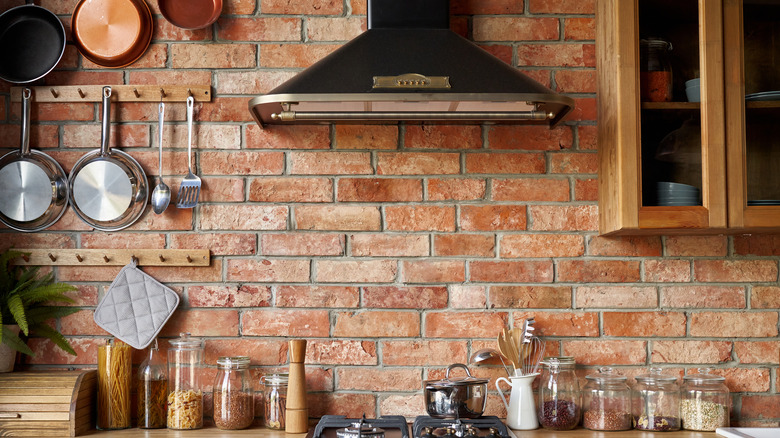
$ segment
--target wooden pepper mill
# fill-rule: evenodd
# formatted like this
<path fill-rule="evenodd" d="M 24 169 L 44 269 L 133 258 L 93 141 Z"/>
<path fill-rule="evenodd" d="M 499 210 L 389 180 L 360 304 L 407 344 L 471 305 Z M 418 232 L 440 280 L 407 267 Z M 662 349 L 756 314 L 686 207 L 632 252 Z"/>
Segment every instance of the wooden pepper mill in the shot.
<path fill-rule="evenodd" d="M 291 340 L 289 343 L 289 379 L 287 395 L 285 433 L 306 433 L 308 430 L 308 411 L 306 395 L 305 369 L 304 366 L 306 347 L 306 340 Z"/>

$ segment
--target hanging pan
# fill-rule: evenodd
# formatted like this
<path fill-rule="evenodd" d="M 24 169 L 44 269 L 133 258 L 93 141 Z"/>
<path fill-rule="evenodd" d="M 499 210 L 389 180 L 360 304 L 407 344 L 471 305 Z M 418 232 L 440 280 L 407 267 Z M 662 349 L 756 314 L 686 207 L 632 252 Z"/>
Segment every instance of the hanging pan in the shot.
<path fill-rule="evenodd" d="M 103 231 L 115 231 L 123 229 L 134 223 L 143 213 L 148 197 L 148 183 L 145 173 L 137 161 L 127 153 L 109 148 L 111 87 L 103 87 L 101 148 L 85 155 L 74 165 L 69 178 L 69 186 L 71 193 L 71 206 L 79 217 L 90 226 Z"/>
<path fill-rule="evenodd" d="M 30 148 L 30 111 L 31 89 L 24 88 L 22 95 L 22 112 L 21 145 L 20 151 L 11 152 L 0 158 L 0 220 L 6 225 L 16 230 L 26 232 L 36 232 L 47 228 L 56 222 L 64 213 L 68 203 L 68 189 L 66 176 L 61 166 L 47 154 Z"/>
<path fill-rule="evenodd" d="M 144 0 L 80 0 L 73 11 L 71 22 L 73 42 L 84 57 L 97 65 L 110 68 L 120 68 L 131 64 L 143 56 L 151 41 L 154 28 L 152 14 Z M 183 4 L 189 2 L 180 0 Z"/>
<path fill-rule="evenodd" d="M 14 7 L 0 14 L 0 79 L 17 84 L 33 82 L 49 73 L 57 64 L 63 55 L 66 44 L 66 36 L 64 27 L 58 17 L 47 9 L 35 5 L 32 0 L 27 0 L 25 5 Z"/>
<path fill-rule="evenodd" d="M 222 0 L 191 0 L 187 1 L 175 0 L 158 0 L 158 6 L 163 17 L 172 24 L 180 28 L 189 29 L 198 29 L 207 27 L 214 23 L 220 16 L 223 4 Z"/>

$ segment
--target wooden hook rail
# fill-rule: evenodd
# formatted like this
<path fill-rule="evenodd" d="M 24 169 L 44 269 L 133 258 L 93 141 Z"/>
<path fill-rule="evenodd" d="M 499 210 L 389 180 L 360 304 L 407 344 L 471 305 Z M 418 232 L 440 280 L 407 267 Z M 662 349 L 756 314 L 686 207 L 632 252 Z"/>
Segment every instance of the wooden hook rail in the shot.
<path fill-rule="evenodd" d="M 210 102 L 212 98 L 211 87 L 202 85 L 112 85 L 112 102 L 157 102 L 161 101 L 168 102 L 185 102 L 188 96 L 192 95 L 197 102 Z M 11 92 L 11 102 L 21 102 L 23 88 L 29 88 L 33 91 L 32 100 L 36 102 L 102 102 L 102 85 L 78 85 L 76 86 L 48 86 L 26 87 L 12 87 Z"/>
<path fill-rule="evenodd" d="M 20 265 L 34 265 L 67 266 L 77 265 L 92 266 L 123 266 L 131 262 L 134 257 L 139 265 L 148 266 L 210 266 L 210 250 L 194 249 L 13 249 L 20 252 L 29 253 L 15 262 Z"/>

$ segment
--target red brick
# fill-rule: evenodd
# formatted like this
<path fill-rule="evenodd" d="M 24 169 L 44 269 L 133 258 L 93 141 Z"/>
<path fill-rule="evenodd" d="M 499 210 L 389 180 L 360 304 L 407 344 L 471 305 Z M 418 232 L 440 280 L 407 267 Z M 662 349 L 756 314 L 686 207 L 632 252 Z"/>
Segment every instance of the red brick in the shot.
<path fill-rule="evenodd" d="M 72 303 L 59 303 L 64 306 L 97 306 L 98 302 L 98 290 L 97 286 L 79 285 L 74 285 L 79 290 L 66 292 L 64 294 L 75 301 Z"/>
<path fill-rule="evenodd" d="M 512 47 L 506 43 L 494 44 L 483 43 L 479 43 L 478 46 L 479 47 L 497 58 L 510 65 L 512 65 Z"/>
<path fill-rule="evenodd" d="M 412 152 L 379 152 L 377 155 L 377 174 L 382 175 L 427 175 L 458 174 L 460 171 L 460 158 L 458 153 L 440 153 L 424 152 L 420 153 Z"/>
<path fill-rule="evenodd" d="M 482 147 L 481 129 L 480 126 L 468 125 L 410 125 L 406 127 L 404 139 L 404 148 L 409 149 L 477 149 Z"/>
<path fill-rule="evenodd" d="M 290 174 L 317 175 L 328 174 L 333 175 L 346 175 L 371 174 L 372 170 L 369 153 L 359 152 L 292 152 L 290 155 Z"/>
<path fill-rule="evenodd" d="M 736 356 L 741 364 L 777 364 L 780 357 L 780 343 L 773 341 L 735 341 L 735 350 Z"/>
<path fill-rule="evenodd" d="M 173 68 L 204 68 L 209 69 L 230 67 L 233 68 L 254 68 L 256 65 L 256 45 L 252 44 L 210 44 L 170 44 L 171 62 Z"/>
<path fill-rule="evenodd" d="M 307 396 L 307 402 L 309 407 L 309 415 L 315 418 L 325 415 L 340 415 L 346 418 L 358 418 L 366 412 L 376 412 L 376 398 L 374 394 L 362 393 L 309 393 Z"/>
<path fill-rule="evenodd" d="M 288 259 L 228 259 L 227 280 L 232 281 L 257 282 L 309 282 L 310 268 L 309 260 Z"/>
<path fill-rule="evenodd" d="M 112 127 L 109 137 L 109 145 L 112 147 L 146 147 L 150 146 L 149 129 L 146 125 L 118 125 Z M 97 125 L 64 125 L 64 129 L 62 142 L 64 147 L 77 147 L 81 148 L 98 146 L 101 138 L 101 127 Z"/>
<path fill-rule="evenodd" d="M 328 337 L 330 328 L 329 312 L 325 310 L 300 310 L 275 309 L 271 310 L 252 310 L 244 312 L 242 319 L 242 336 L 286 336 L 309 337 Z"/>
<path fill-rule="evenodd" d="M 462 205 L 460 213 L 460 222 L 462 230 L 467 231 L 491 231 L 498 230 L 511 231 L 526 230 L 526 206 L 522 205 Z"/>
<path fill-rule="evenodd" d="M 596 9 L 595 0 L 528 0 L 530 13 L 541 13 L 568 14 L 594 14 Z"/>
<path fill-rule="evenodd" d="M 662 287 L 661 303 L 661 307 L 693 308 L 746 308 L 746 303 L 745 291 L 744 287 L 730 286 L 674 286 L 674 287 Z"/>
<path fill-rule="evenodd" d="M 418 287 L 406 287 L 389 286 L 385 287 L 365 287 L 363 290 L 363 306 L 367 308 L 390 308 L 397 309 L 401 308 L 414 309 L 428 309 L 443 308 L 447 307 L 448 295 L 446 287 L 426 287 L 422 286 Z"/>
<path fill-rule="evenodd" d="M 59 146 L 59 126 L 51 125 L 36 125 L 31 125 L 30 134 L 30 141 L 31 147 L 35 149 L 48 148 L 55 148 Z M 11 143 L 11 139 L 21 139 L 21 128 L 17 125 L 0 125 L 0 138 L 3 138 L 10 147 Z M 2 114 L 0 114 L 0 120 L 3 119 Z"/>
<path fill-rule="evenodd" d="M 739 392 L 768 392 L 770 388 L 770 374 L 769 369 L 759 369 L 730 368 L 726 369 L 714 369 L 713 374 L 725 377 L 725 384 L 732 393 Z"/>
<path fill-rule="evenodd" d="M 727 341 L 698 341 L 687 340 L 683 341 L 653 341 L 652 352 L 652 363 L 689 363 L 694 364 L 699 363 L 706 364 L 710 363 L 712 364 L 724 362 L 730 360 L 732 351 L 732 343 Z"/>
<path fill-rule="evenodd" d="M 594 205 L 568 206 L 540 205 L 530 207 L 531 226 L 530 229 L 540 231 L 594 231 L 598 230 L 598 208 Z"/>
<path fill-rule="evenodd" d="M 383 342 L 382 348 L 383 354 L 383 364 L 391 366 L 415 366 L 448 365 L 454 363 L 464 363 L 468 361 L 466 341 L 412 340 L 389 340 Z"/>
<path fill-rule="evenodd" d="M 250 14 L 254 13 L 256 8 L 257 2 L 256 0 L 230 0 L 224 3 L 223 14 L 232 15 L 243 15 Z"/>
<path fill-rule="evenodd" d="M 379 260 L 355 261 L 341 260 L 337 261 L 325 260 L 318 260 L 316 263 L 316 281 L 321 282 L 373 283 L 385 283 L 394 281 L 397 273 L 397 263 L 393 260 Z"/>
<path fill-rule="evenodd" d="M 425 323 L 425 337 L 432 338 L 494 338 L 507 324 L 507 319 L 508 315 L 504 312 L 429 312 L 424 315 Z"/>
<path fill-rule="evenodd" d="M 333 0 L 314 0 L 310 2 L 291 2 L 287 0 L 259 0 L 260 11 L 264 14 L 307 15 L 340 15 L 343 11 L 343 5 L 341 1 Z"/>
<path fill-rule="evenodd" d="M 347 367 L 337 369 L 338 381 L 338 389 L 343 390 L 386 391 L 416 391 L 421 387 L 420 376 L 420 370 L 415 368 L 396 368 L 374 369 L 362 367 Z"/>
<path fill-rule="evenodd" d="M 43 121 L 90 121 L 95 120 L 94 111 L 95 106 L 90 103 L 36 103 L 31 106 L 30 118 L 32 123 Z M 17 121 L 21 119 L 21 111 L 20 106 L 13 103 L 10 107 L 10 111 L 7 116 L 9 121 Z M 96 146 L 100 145 L 96 141 Z"/>
<path fill-rule="evenodd" d="M 288 350 L 287 343 L 282 340 L 258 339 L 242 338 L 244 339 L 210 339 L 206 340 L 204 362 L 209 364 L 216 363 L 218 357 L 235 356 L 237 351 L 244 355 L 249 356 L 252 365 L 265 365 L 263 366 L 283 365 L 287 363 L 287 356 Z"/>
<path fill-rule="evenodd" d="M 528 257 L 532 258 L 545 257 L 576 257 L 584 255 L 584 248 L 583 237 L 579 235 L 569 234 L 517 234 L 502 236 L 500 242 L 500 258 L 523 258 Z"/>
<path fill-rule="evenodd" d="M 223 70 L 219 71 L 215 71 L 216 81 L 218 84 L 215 91 L 221 94 L 265 94 L 279 85 L 295 76 L 296 72 L 292 71 L 238 71 Z M 290 128 L 290 126 L 270 125 L 261 128 L 256 125 L 246 126 L 246 147 L 251 148 L 259 147 L 254 144 L 260 141 L 262 145 L 263 131 L 273 128 Z M 309 149 L 314 147 L 306 147 L 309 145 L 302 145 L 301 148 Z M 267 148 L 276 148 L 272 145 L 268 145 Z M 295 126 L 297 127 L 305 129 L 301 126 Z"/>
<path fill-rule="evenodd" d="M 227 178 L 201 177 L 201 190 L 199 202 L 243 202 L 245 198 L 244 178 Z M 181 178 L 175 178 L 171 181 L 177 185 L 173 195 L 177 198 L 181 182 Z"/>
<path fill-rule="evenodd" d="M 275 17 L 249 18 L 243 17 L 237 18 L 223 17 L 217 22 L 218 36 L 220 40 L 257 42 L 264 41 L 300 41 L 301 37 L 301 21 L 299 18 L 287 17 Z M 229 63 L 220 67 L 230 66 Z"/>
<path fill-rule="evenodd" d="M 687 260 L 680 260 L 665 259 L 661 260 L 645 260 L 645 282 L 691 282 L 691 263 Z"/>
<path fill-rule="evenodd" d="M 94 311 L 90 310 L 82 310 L 75 313 L 60 318 L 60 333 L 66 336 L 81 335 L 90 335 L 107 336 L 109 334 L 98 326 L 93 319 Z"/>
<path fill-rule="evenodd" d="M 451 308 L 458 309 L 473 309 L 477 308 L 482 309 L 486 308 L 486 288 L 483 286 L 457 285 L 450 285 L 449 298 Z"/>
<path fill-rule="evenodd" d="M 455 231 L 456 224 L 455 221 L 455 208 L 451 206 L 387 206 L 385 209 L 385 225 L 387 230 L 398 231 L 436 231 L 447 232 Z"/>
<path fill-rule="evenodd" d="M 176 233 L 170 236 L 171 241 L 170 246 L 173 249 L 185 249 L 189 248 L 204 249 L 209 249 L 212 255 L 248 255 L 255 254 L 257 250 L 256 239 L 255 234 L 212 233 L 181 234 Z"/>
<path fill-rule="evenodd" d="M 268 149 L 328 149 L 330 145 L 329 130 L 327 126 L 297 126 L 270 125 L 260 128 L 254 124 L 247 128 L 247 148 Z M 346 155 L 333 154 L 344 159 L 353 160 L 362 156 L 356 154 Z M 319 155 L 325 159 L 325 155 Z"/>
<path fill-rule="evenodd" d="M 446 283 L 461 282 L 465 281 L 465 262 L 456 260 L 426 260 L 406 261 L 402 262 L 403 281 L 407 283 Z"/>
<path fill-rule="evenodd" d="M 69 365 L 78 364 L 97 364 L 98 347 L 105 344 L 105 339 L 101 338 L 68 338 L 69 342 L 78 355 L 73 356 L 65 352 L 58 347 L 50 340 L 41 338 L 33 338 L 28 341 L 28 345 L 33 351 L 35 355 L 26 359 L 27 363 L 33 365 L 40 365 L 44 364 L 48 365 L 55 364 Z"/>
<path fill-rule="evenodd" d="M 10 248 L 41 249 L 41 248 L 64 249 L 76 248 L 76 243 L 75 236 L 58 233 L 40 232 L 35 234 L 29 233 L 8 233 L 0 235 L 0 251 L 4 251 Z"/>
<path fill-rule="evenodd" d="M 741 416 L 749 418 L 780 418 L 780 395 L 745 395 L 741 397 L 742 403 L 740 414 Z"/>
<path fill-rule="evenodd" d="M 200 209 L 200 230 L 285 230 L 287 223 L 288 207 L 263 206 L 255 205 L 203 205 Z"/>
<path fill-rule="evenodd" d="M 243 285 L 224 285 L 220 286 L 189 286 L 187 289 L 187 300 L 190 307 L 270 307 L 272 298 L 271 288 L 267 286 Z"/>
<path fill-rule="evenodd" d="M 486 183 L 484 179 L 450 178 L 445 179 L 431 178 L 427 184 L 427 200 L 432 201 L 457 200 L 465 201 L 470 200 L 481 200 L 485 198 L 486 187 Z"/>
<path fill-rule="evenodd" d="M 399 395 L 389 395 L 381 398 L 379 408 L 382 416 L 391 415 L 396 415 L 405 416 L 409 418 L 414 417 L 421 414 L 421 406 L 424 406 L 423 394 L 405 395 L 407 394 Z"/>
<path fill-rule="evenodd" d="M 294 233 L 290 234 L 262 234 L 260 237 L 260 245 L 263 255 L 288 256 L 335 256 L 344 254 L 345 242 L 344 236 L 340 234 L 300 233 Z"/>
<path fill-rule="evenodd" d="M 589 178 L 585 179 L 574 179 L 574 201 L 598 201 L 598 180 L 594 178 Z"/>
<path fill-rule="evenodd" d="M 657 307 L 658 303 L 658 296 L 657 289 L 653 287 L 607 286 L 597 286 L 591 287 L 582 286 L 577 288 L 576 307 L 587 308 L 650 308 Z"/>
<path fill-rule="evenodd" d="M 100 248 L 123 249 L 141 248 L 156 249 L 161 249 L 165 247 L 165 234 L 159 234 L 121 233 L 98 233 L 100 234 L 92 233 L 88 234 L 81 234 L 81 247 L 93 249 Z"/>
<path fill-rule="evenodd" d="M 521 0 L 514 1 L 498 0 L 453 0 L 450 4 L 450 10 L 451 14 L 464 15 L 493 14 L 522 14 L 524 11 L 524 2 Z"/>
<path fill-rule="evenodd" d="M 205 120 L 215 122 L 252 122 L 253 120 L 247 108 L 246 98 L 240 97 L 215 97 L 209 104 L 201 104 L 200 108 L 196 110 L 197 114 L 194 120 Z M 196 103 L 196 108 L 199 106 Z"/>
<path fill-rule="evenodd" d="M 350 245 L 352 255 L 358 257 L 418 257 L 430 255 L 430 240 L 428 236 L 417 234 L 355 234 L 350 236 Z"/>
<path fill-rule="evenodd" d="M 564 120 L 571 121 L 596 121 L 598 112 L 597 109 L 597 103 L 595 98 L 585 97 L 581 98 L 575 98 L 575 107 L 572 112 L 565 117 Z"/>
<path fill-rule="evenodd" d="M 560 70 L 555 73 L 556 86 L 557 91 L 564 93 L 596 93 L 596 81 L 597 75 L 595 70 Z"/>
<path fill-rule="evenodd" d="M 335 125 L 335 148 L 340 149 L 396 149 L 398 146 L 398 126 L 392 125 Z"/>
<path fill-rule="evenodd" d="M 583 337 L 595 337 L 599 336 L 599 318 L 598 313 L 594 312 L 524 312 L 513 312 L 512 319 L 513 317 L 515 327 L 522 327 L 523 321 L 528 318 L 534 318 L 536 323 L 534 334 L 538 336 L 560 336 Z"/>
<path fill-rule="evenodd" d="M 571 287 L 537 286 L 492 286 L 489 288 L 488 301 L 488 308 L 517 308 L 521 309 L 530 308 L 552 308 L 567 309 L 571 307 Z"/>
<path fill-rule="evenodd" d="M 523 283 L 549 283 L 553 281 L 553 265 L 551 261 L 474 261 L 470 263 L 470 280 L 473 282 L 500 282 Z"/>
<path fill-rule="evenodd" d="M 198 41 L 213 40 L 213 35 L 212 29 L 210 26 L 206 28 L 191 30 L 181 28 L 165 20 L 155 20 L 155 27 L 153 37 L 156 42 L 165 41 Z"/>
<path fill-rule="evenodd" d="M 595 67 L 595 49 L 594 44 L 521 44 L 517 46 L 518 64 L 522 66 L 576 67 Z"/>
<path fill-rule="evenodd" d="M 214 309 L 204 310 L 188 310 L 178 309 L 171 317 L 161 331 L 159 336 L 170 337 L 174 337 L 186 332 L 194 336 L 238 336 L 239 318 L 237 310 L 218 310 Z"/>
<path fill-rule="evenodd" d="M 128 72 L 128 84 L 153 85 L 182 84 L 193 84 L 212 85 L 212 77 L 211 72 L 207 71 L 173 70 L 168 71 L 132 71 Z M 103 74 L 101 73 L 89 72 L 92 74 Z M 122 73 L 121 70 L 119 73 L 121 78 Z M 166 106 L 166 113 L 168 109 Z"/>
<path fill-rule="evenodd" d="M 555 153 L 550 155 L 550 172 L 554 174 L 594 174 L 598 173 L 598 168 L 599 162 L 597 154 L 590 152 L 576 152 L 566 153 Z"/>
<path fill-rule="evenodd" d="M 565 179 L 537 178 L 523 178 L 519 179 L 494 179 L 492 182 L 492 199 L 496 201 L 533 201 L 564 202 L 570 200 L 570 192 L 569 181 Z"/>
<path fill-rule="evenodd" d="M 201 174 L 210 175 L 281 175 L 284 165 L 284 154 L 279 152 L 266 152 L 233 151 L 229 152 L 200 152 Z"/>
<path fill-rule="evenodd" d="M 404 337 L 418 337 L 420 333 L 420 318 L 418 312 L 384 311 L 364 311 L 362 312 L 338 312 L 336 317 L 333 335 L 339 337 L 391 337 L 395 338 Z"/>
<path fill-rule="evenodd" d="M 603 312 L 603 327 L 605 336 L 648 337 L 684 337 L 686 330 L 686 317 L 684 313 L 678 312 Z"/>
<path fill-rule="evenodd" d="M 169 150 L 164 150 L 163 155 L 163 175 L 185 175 L 188 171 L 186 153 Z M 145 151 L 141 150 L 133 150 L 132 153 L 133 158 L 136 159 L 148 175 L 158 176 L 159 172 L 158 162 L 159 158 L 158 152 Z M 166 179 L 167 183 L 173 191 L 178 187 L 172 184 L 176 178 Z"/>
<path fill-rule="evenodd" d="M 418 179 L 398 179 L 376 178 L 343 178 L 338 181 L 338 201 L 343 202 L 407 202 L 422 201 L 422 181 Z"/>
<path fill-rule="evenodd" d="M 581 125 L 577 127 L 578 133 L 578 141 L 579 149 L 584 150 L 594 150 L 598 148 L 597 133 L 597 127 L 593 125 Z"/>
<path fill-rule="evenodd" d="M 167 230 L 189 231 L 193 229 L 193 209 L 183 209 L 169 208 L 165 214 L 161 215 L 154 214 L 150 206 L 135 224 L 127 228 L 126 231 L 143 231 L 156 230 L 154 231 Z"/>
<path fill-rule="evenodd" d="M 296 202 L 329 202 L 333 200 L 333 192 L 332 181 L 327 178 L 313 178 L 268 177 L 252 179 L 249 191 L 249 201 L 260 202 L 273 202 L 277 203 Z"/>
<path fill-rule="evenodd" d="M 665 238 L 665 244 L 668 256 L 679 256 L 683 257 L 698 256 L 705 256 L 726 257 L 728 249 L 728 240 L 727 236 L 669 236 Z"/>
<path fill-rule="evenodd" d="M 360 297 L 358 287 L 336 286 L 281 286 L 277 289 L 276 296 L 276 307 L 326 307 L 345 308 L 358 307 Z"/>
<path fill-rule="evenodd" d="M 780 308 L 780 287 L 766 286 L 753 286 L 751 296 L 751 307 L 757 309 L 759 308 L 774 309 Z"/>
<path fill-rule="evenodd" d="M 698 337 L 709 337 L 716 333 L 722 337 L 773 337 L 778 335 L 778 312 L 700 312 L 702 313 L 691 313 L 690 335 Z"/>
<path fill-rule="evenodd" d="M 648 257 L 658 257 L 662 255 L 662 246 L 660 237 L 650 236 L 608 237 L 594 236 L 588 240 L 588 254 L 596 256 Z"/>
<path fill-rule="evenodd" d="M 356 17 L 311 17 L 307 18 L 307 39 L 313 41 L 347 41 L 359 35 L 366 30 L 367 25 L 365 17 Z"/>
<path fill-rule="evenodd" d="M 694 276 L 695 280 L 705 282 L 773 282 L 778 280 L 778 263 L 774 260 L 694 260 Z"/>
<path fill-rule="evenodd" d="M 461 256 L 484 257 L 495 257 L 495 239 L 493 235 L 471 234 L 443 234 L 434 236 L 434 252 L 436 256 Z"/>
<path fill-rule="evenodd" d="M 761 234 L 759 235 L 743 235 L 734 237 L 734 253 L 737 255 L 776 256 L 780 255 L 780 235 L 769 235 Z"/>
<path fill-rule="evenodd" d="M 550 17 L 539 18 L 521 17 L 500 17 L 474 17 L 473 22 L 473 37 L 475 41 L 508 41 L 513 42 L 520 41 L 557 40 L 559 37 L 559 19 Z"/>
<path fill-rule="evenodd" d="M 585 17 L 567 17 L 564 21 L 564 38 L 566 41 L 575 40 L 595 40 L 596 34 L 595 18 Z"/>
<path fill-rule="evenodd" d="M 563 282 L 638 282 L 640 278 L 640 263 L 632 261 L 608 260 L 562 260 L 558 262 L 558 281 Z"/>
<path fill-rule="evenodd" d="M 193 149 L 226 149 L 233 150 L 240 149 L 241 145 L 241 126 L 217 125 L 201 125 L 193 129 Z M 176 125 L 169 125 L 164 128 L 163 145 L 164 148 L 172 148 L 186 145 L 188 140 L 188 134 L 186 125 L 182 126 Z M 152 146 L 158 146 L 157 140 L 160 132 L 155 128 L 153 132 L 154 141 Z"/>
<path fill-rule="evenodd" d="M 381 227 L 381 219 L 378 207 L 343 206 L 295 206 L 295 229 L 304 230 L 328 230 L 351 231 L 378 231 Z"/>
<path fill-rule="evenodd" d="M 647 341 L 619 340 L 576 340 L 574 341 L 565 341 L 563 345 L 563 351 L 565 356 L 574 356 L 577 364 L 584 365 L 636 365 L 645 364 L 647 358 L 646 349 Z"/>
<path fill-rule="evenodd" d="M 374 341 L 340 340 L 325 339 L 323 340 L 313 340 L 307 343 L 306 357 L 305 362 L 309 364 L 337 365 L 341 366 L 346 365 L 376 365 L 378 361 L 376 349 L 376 344 Z M 384 364 L 388 364 L 386 360 Z"/>
<path fill-rule="evenodd" d="M 267 68 L 306 68 L 323 58 L 340 47 L 338 44 L 266 44 L 260 45 L 260 66 Z"/>
<path fill-rule="evenodd" d="M 466 154 L 466 172 L 473 174 L 540 174 L 545 172 L 545 163 L 544 156 L 540 153 L 489 153 L 481 152 Z"/>
<path fill-rule="evenodd" d="M 123 67 L 126 69 L 139 69 L 162 68 L 166 67 L 168 60 L 168 44 L 151 44 L 146 50 L 139 60 L 130 65 Z M 84 58 L 82 61 L 82 65 L 84 69 L 103 69 L 103 66 L 95 64 Z"/>

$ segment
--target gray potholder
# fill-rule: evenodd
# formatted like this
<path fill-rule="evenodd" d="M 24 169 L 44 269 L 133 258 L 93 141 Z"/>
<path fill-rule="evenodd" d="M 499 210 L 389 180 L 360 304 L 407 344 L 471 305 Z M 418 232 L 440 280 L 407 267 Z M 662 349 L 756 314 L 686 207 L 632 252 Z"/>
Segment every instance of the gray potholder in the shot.
<path fill-rule="evenodd" d="M 145 349 L 157 335 L 179 304 L 179 297 L 174 291 L 137 268 L 135 259 L 129 264 L 124 266 L 95 310 L 94 317 L 96 324 L 111 334 L 125 342 L 135 349 Z"/>

